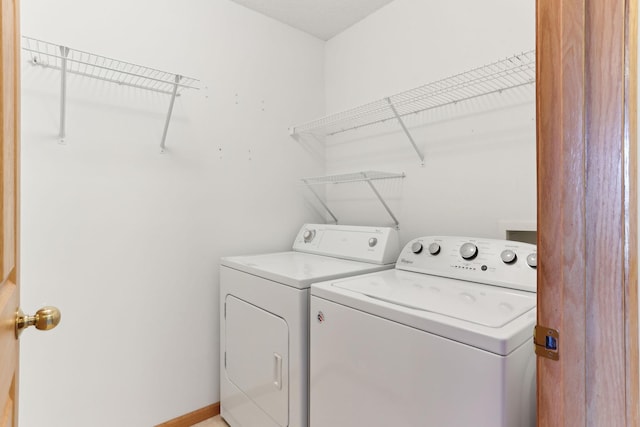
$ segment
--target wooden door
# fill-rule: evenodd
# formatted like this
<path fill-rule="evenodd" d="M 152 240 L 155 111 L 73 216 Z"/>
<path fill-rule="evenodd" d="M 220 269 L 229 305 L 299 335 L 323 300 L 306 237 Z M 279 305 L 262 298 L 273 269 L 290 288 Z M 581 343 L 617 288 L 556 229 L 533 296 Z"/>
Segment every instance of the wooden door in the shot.
<path fill-rule="evenodd" d="M 573 426 L 638 426 L 638 347 L 636 134 L 637 108 L 636 80 L 637 76 L 637 0 L 537 0 L 537 106 L 538 172 L 538 324 L 559 330 L 559 361 L 538 357 L 538 426 L 550 427 Z"/>
<path fill-rule="evenodd" d="M 19 348 L 15 333 L 16 312 L 19 305 L 18 244 L 18 162 L 20 115 L 19 65 L 20 41 L 18 23 L 19 6 L 17 0 L 3 0 L 0 12 L 0 59 L 1 63 L 0 90 L 2 101 L 0 105 L 0 427 L 17 427 L 18 389 L 18 362 Z"/>

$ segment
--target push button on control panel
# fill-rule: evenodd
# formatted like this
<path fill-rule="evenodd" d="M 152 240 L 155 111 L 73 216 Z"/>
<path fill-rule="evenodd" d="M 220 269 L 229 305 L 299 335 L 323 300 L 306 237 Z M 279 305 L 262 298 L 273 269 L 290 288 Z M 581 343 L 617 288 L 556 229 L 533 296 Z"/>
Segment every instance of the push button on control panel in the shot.
<path fill-rule="evenodd" d="M 374 247 L 376 246 L 378 242 L 377 238 L 373 237 L 368 240 L 368 243 L 369 247 Z"/>

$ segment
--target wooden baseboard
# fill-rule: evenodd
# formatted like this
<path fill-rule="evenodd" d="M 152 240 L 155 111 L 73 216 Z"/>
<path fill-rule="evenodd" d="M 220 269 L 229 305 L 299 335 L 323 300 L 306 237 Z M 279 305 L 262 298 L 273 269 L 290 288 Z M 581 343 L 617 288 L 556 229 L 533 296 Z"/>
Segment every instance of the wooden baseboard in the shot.
<path fill-rule="evenodd" d="M 166 422 L 159 424 L 154 427 L 190 427 L 207 419 L 211 418 L 220 414 L 220 402 L 215 403 L 183 415 Z"/>

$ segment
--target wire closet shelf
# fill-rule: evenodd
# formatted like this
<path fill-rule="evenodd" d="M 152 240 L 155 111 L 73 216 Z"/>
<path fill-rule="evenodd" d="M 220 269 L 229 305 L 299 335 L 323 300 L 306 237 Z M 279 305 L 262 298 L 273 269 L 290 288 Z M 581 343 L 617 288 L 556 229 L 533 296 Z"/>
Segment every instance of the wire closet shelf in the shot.
<path fill-rule="evenodd" d="M 432 82 L 370 103 L 294 126 L 289 128 L 290 135 L 297 140 L 303 133 L 318 136 L 329 136 L 348 131 L 391 120 L 397 120 L 422 161 L 424 157 L 415 143 L 403 120 L 407 116 L 484 96 L 535 83 L 535 49 L 499 61 Z"/>
<path fill-rule="evenodd" d="M 330 184 L 339 184 L 359 182 L 365 182 L 370 188 L 381 203 L 395 224 L 398 229 L 399 221 L 390 208 L 378 190 L 373 183 L 373 181 L 389 179 L 404 178 L 405 173 L 392 173 L 376 171 L 362 171 L 353 173 L 314 177 L 302 178 L 301 180 L 313 194 L 323 207 L 333 219 L 336 224 L 338 220 L 334 213 L 324 201 L 318 192 L 315 191 L 313 187 L 317 185 Z"/>
<path fill-rule="evenodd" d="M 452 76 L 409 90 L 354 108 L 291 127 L 291 134 L 309 133 L 330 135 L 397 118 L 392 106 L 396 109 L 397 115 L 401 117 L 490 94 L 535 83 L 535 49 L 481 67 Z"/>
<path fill-rule="evenodd" d="M 60 70 L 66 67 L 66 72 L 73 74 L 94 78 L 114 83 L 172 95 L 175 84 L 178 88 L 176 95 L 185 89 L 198 89 L 198 79 L 188 77 L 95 54 L 70 48 L 34 38 L 22 36 L 22 49 L 29 53 L 29 62 L 34 65 Z M 176 76 L 180 77 L 178 82 Z"/>
<path fill-rule="evenodd" d="M 335 184 L 366 181 L 383 179 L 404 178 L 406 174 L 402 173 L 392 173 L 376 171 L 364 171 L 352 173 L 335 175 L 303 178 L 301 179 L 305 184 L 310 185 Z"/>
<path fill-rule="evenodd" d="M 60 126 L 59 137 L 64 140 L 66 133 L 66 86 L 67 74 L 72 74 L 88 77 L 126 86 L 167 94 L 171 96 L 160 145 L 162 153 L 164 152 L 167 133 L 176 97 L 185 89 L 198 89 L 199 80 L 189 77 L 127 62 L 79 50 L 22 35 L 22 49 L 28 53 L 30 63 L 35 66 L 59 70 L 61 75 L 60 96 Z"/>

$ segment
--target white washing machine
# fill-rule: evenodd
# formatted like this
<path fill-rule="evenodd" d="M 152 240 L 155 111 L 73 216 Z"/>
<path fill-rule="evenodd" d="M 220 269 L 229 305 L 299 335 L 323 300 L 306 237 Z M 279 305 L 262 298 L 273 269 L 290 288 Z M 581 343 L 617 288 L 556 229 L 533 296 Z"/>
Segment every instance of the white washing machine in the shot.
<path fill-rule="evenodd" d="M 439 236 L 416 239 L 404 247 L 393 270 L 313 284 L 311 288 L 310 361 L 310 427 L 535 427 L 535 358 L 532 338 L 536 317 L 536 246 L 510 241 Z"/>
<path fill-rule="evenodd" d="M 308 352 L 309 286 L 314 282 L 372 272 L 392 268 L 399 252 L 399 242 L 396 230 L 389 228 L 308 224 L 303 226 L 293 244 L 293 251 L 288 252 L 221 258 L 220 278 L 221 416 L 233 427 L 306 427 L 308 423 Z"/>

